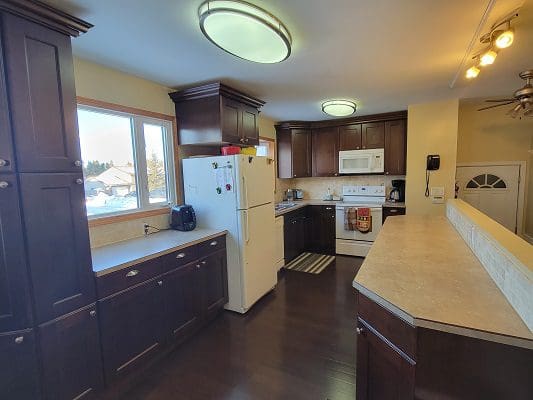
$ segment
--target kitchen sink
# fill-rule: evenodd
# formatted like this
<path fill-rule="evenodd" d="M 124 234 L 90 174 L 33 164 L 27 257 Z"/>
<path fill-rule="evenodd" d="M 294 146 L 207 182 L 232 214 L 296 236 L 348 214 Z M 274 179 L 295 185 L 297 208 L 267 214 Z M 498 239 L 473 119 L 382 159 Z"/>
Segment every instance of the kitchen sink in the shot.
<path fill-rule="evenodd" d="M 296 203 L 288 202 L 284 202 L 282 203 L 277 203 L 275 206 L 275 211 L 279 211 L 282 210 L 296 206 Z"/>

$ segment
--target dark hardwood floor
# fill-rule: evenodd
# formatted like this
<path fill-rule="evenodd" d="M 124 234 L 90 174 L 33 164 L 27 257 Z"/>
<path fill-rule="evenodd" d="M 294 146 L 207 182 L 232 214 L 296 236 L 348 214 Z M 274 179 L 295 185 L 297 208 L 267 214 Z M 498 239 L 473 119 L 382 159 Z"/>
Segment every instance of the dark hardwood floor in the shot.
<path fill-rule="evenodd" d="M 336 261 L 319 275 L 289 271 L 283 272 L 276 290 L 266 296 L 244 316 L 226 311 L 204 330 L 144 373 L 121 398 L 151 400 L 169 399 L 204 400 L 284 399 L 299 400 L 329 399 L 334 400 L 355 399 L 355 293 L 351 283 L 362 262 L 360 258 L 337 256 Z"/>

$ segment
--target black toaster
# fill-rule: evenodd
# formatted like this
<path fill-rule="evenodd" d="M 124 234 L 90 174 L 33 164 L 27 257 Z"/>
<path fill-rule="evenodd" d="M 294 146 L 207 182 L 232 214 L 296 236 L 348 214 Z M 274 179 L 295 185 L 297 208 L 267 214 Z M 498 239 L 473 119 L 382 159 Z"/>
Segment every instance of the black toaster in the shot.
<path fill-rule="evenodd" d="M 193 207 L 189 205 L 176 205 L 171 208 L 170 223 L 171 228 L 176 230 L 183 231 L 190 231 L 196 229 L 196 216 Z"/>

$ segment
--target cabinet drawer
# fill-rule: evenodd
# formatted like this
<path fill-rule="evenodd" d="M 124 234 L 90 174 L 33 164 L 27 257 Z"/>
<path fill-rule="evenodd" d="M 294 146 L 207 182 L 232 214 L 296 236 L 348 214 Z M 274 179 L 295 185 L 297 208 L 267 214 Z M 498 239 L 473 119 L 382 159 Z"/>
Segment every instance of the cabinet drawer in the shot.
<path fill-rule="evenodd" d="M 362 319 L 370 325 L 383 336 L 412 359 L 416 360 L 416 328 L 404 321 L 387 310 L 358 292 L 357 295 L 357 307 L 358 317 Z"/>
<path fill-rule="evenodd" d="M 163 271 L 161 257 L 148 260 L 143 262 L 99 277 L 96 280 L 98 296 L 99 299 L 103 298 L 132 286 L 143 282 L 162 273 Z"/>
<path fill-rule="evenodd" d="M 406 211 L 405 207 L 383 207 L 383 211 L 382 215 L 383 221 L 384 222 L 386 218 L 390 216 L 405 215 Z"/>
<path fill-rule="evenodd" d="M 204 242 L 203 242 L 198 245 L 198 251 L 200 258 L 210 253 L 226 248 L 226 236 L 220 236 Z"/>
<path fill-rule="evenodd" d="M 177 268 L 185 265 L 199 258 L 198 251 L 198 246 L 196 245 L 181 249 L 161 257 L 162 268 L 164 272 L 167 272 Z"/>

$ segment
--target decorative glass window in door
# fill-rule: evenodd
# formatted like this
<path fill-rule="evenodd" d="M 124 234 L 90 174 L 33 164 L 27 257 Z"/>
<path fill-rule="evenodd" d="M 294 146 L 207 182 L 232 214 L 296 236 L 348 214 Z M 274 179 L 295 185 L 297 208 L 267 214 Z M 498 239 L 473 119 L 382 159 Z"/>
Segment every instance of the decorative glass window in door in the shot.
<path fill-rule="evenodd" d="M 474 177 L 467 183 L 466 188 L 469 189 L 503 189 L 507 188 L 507 186 L 503 179 L 499 177 L 492 174 L 481 174 Z"/>

